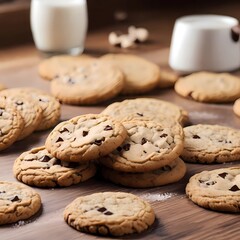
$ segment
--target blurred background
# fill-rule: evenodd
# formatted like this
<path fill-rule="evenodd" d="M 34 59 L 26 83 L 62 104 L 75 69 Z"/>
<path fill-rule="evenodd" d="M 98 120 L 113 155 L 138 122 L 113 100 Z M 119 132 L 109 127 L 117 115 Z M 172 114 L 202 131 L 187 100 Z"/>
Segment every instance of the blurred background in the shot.
<path fill-rule="evenodd" d="M 150 0 L 87 0 L 88 7 L 89 23 L 88 32 L 96 32 L 102 29 L 114 30 L 123 29 L 130 25 L 134 25 L 148 28 L 152 36 L 152 39 L 160 39 L 153 36 L 155 35 L 161 36 L 161 43 L 164 45 L 169 45 L 172 31 L 175 20 L 180 16 L 192 14 L 219 14 L 232 16 L 240 20 L 240 0 Z M 30 0 L 0 0 L 0 48 L 33 42 L 30 27 L 29 16 Z"/>

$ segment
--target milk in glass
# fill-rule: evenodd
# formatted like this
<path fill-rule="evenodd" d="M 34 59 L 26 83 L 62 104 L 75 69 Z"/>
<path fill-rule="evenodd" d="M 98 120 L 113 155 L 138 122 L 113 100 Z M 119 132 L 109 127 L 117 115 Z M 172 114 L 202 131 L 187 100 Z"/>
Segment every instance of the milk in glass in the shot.
<path fill-rule="evenodd" d="M 84 44 L 87 28 L 88 23 L 87 14 L 87 7 L 86 0 L 32 0 L 31 5 L 31 11 L 30 16 L 31 24 L 31 28 L 36 46 L 40 51 L 47 53 L 61 53 L 78 54 L 82 52 L 84 48 Z"/>

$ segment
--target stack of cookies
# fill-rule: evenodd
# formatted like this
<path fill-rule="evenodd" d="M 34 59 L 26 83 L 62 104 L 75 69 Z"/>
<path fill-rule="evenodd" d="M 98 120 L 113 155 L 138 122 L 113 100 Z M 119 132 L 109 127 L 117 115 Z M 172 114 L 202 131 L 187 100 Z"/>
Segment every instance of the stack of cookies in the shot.
<path fill-rule="evenodd" d="M 65 56 L 60 56 L 51 58 L 44 61 L 39 65 L 39 74 L 45 79 L 51 80 L 51 93 L 62 102 L 67 104 L 80 105 L 98 104 L 99 103 L 112 98 L 120 94 L 130 95 L 146 93 L 158 86 L 169 86 L 174 84 L 173 76 L 170 74 L 161 74 L 159 67 L 155 64 L 147 60 L 137 56 L 128 54 L 107 54 L 98 59 L 86 55 L 82 55 L 77 57 Z M 165 80 L 169 78 L 169 82 Z"/>
<path fill-rule="evenodd" d="M 180 124 L 187 120 L 187 113 L 179 107 L 170 103 L 155 99 L 140 99 L 126 100 L 122 102 L 112 104 L 105 109 L 101 114 L 108 114 L 122 122 L 127 131 L 127 137 L 121 146 L 106 157 L 100 158 L 100 162 L 103 166 L 101 172 L 103 176 L 113 182 L 126 186 L 139 188 L 159 186 L 178 181 L 185 175 L 186 167 L 184 163 L 179 157 L 183 149 L 183 141 L 184 137 L 182 127 Z"/>
<path fill-rule="evenodd" d="M 21 140 L 30 135 L 34 131 L 45 130 L 50 128 L 54 126 L 59 121 L 60 115 L 60 103 L 53 97 L 40 90 L 31 88 L 14 88 L 10 89 L 7 89 L 0 92 L 0 100 L 1 104 L 0 109 L 1 114 L 0 115 L 1 130 L 0 143 L 0 151 L 8 147 L 17 140 Z"/>

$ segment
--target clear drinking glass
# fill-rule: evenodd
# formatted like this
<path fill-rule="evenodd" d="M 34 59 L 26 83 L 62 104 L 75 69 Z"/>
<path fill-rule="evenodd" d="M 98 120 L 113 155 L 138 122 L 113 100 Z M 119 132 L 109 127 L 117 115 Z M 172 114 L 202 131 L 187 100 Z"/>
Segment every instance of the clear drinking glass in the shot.
<path fill-rule="evenodd" d="M 86 0 L 32 0 L 31 3 L 30 19 L 32 32 L 34 41 L 37 49 L 46 54 L 51 55 L 62 54 L 66 54 L 77 55 L 82 53 L 84 49 L 84 44 L 88 25 L 88 21 L 87 6 Z"/>

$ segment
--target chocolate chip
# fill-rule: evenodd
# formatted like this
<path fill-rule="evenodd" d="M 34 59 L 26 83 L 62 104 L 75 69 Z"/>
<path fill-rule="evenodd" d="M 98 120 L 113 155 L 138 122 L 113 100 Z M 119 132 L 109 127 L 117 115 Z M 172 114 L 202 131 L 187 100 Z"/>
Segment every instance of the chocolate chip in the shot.
<path fill-rule="evenodd" d="M 199 183 L 205 183 L 206 181 L 199 179 Z"/>
<path fill-rule="evenodd" d="M 141 113 L 138 113 L 136 114 L 140 116 L 143 117 L 143 114 Z"/>
<path fill-rule="evenodd" d="M 197 135 L 193 135 L 193 138 L 195 139 L 199 139 L 201 138 Z"/>
<path fill-rule="evenodd" d="M 88 135 L 88 131 L 83 131 L 82 134 L 83 138 L 84 137 Z"/>
<path fill-rule="evenodd" d="M 5 193 L 7 192 L 5 191 L 0 191 L 0 194 Z"/>
<path fill-rule="evenodd" d="M 39 159 L 39 161 L 44 162 L 48 162 L 51 158 L 49 156 L 45 155 L 43 156 Z"/>
<path fill-rule="evenodd" d="M 104 215 L 113 215 L 113 213 L 109 211 L 105 212 L 104 211 Z"/>
<path fill-rule="evenodd" d="M 161 138 L 169 136 L 165 133 L 162 133 L 164 134 L 160 135 Z"/>
<path fill-rule="evenodd" d="M 123 149 L 121 147 L 117 147 L 117 151 L 121 152 L 120 151 Z"/>
<path fill-rule="evenodd" d="M 13 197 L 15 198 L 9 199 L 9 200 L 13 202 L 18 201 L 20 200 L 18 196 Z"/>
<path fill-rule="evenodd" d="M 147 142 L 146 138 L 142 138 L 141 143 L 143 145 Z"/>
<path fill-rule="evenodd" d="M 58 132 L 62 133 L 64 132 L 68 132 L 70 131 L 66 128 L 64 128 Z"/>
<path fill-rule="evenodd" d="M 147 152 L 144 150 L 143 152 L 146 154 Z"/>
<path fill-rule="evenodd" d="M 208 186 L 216 184 L 216 181 L 209 181 L 211 182 L 207 182 L 206 185 L 208 185 Z"/>
<path fill-rule="evenodd" d="M 106 131 L 114 129 L 109 125 L 107 125 L 104 129 Z"/>
<path fill-rule="evenodd" d="M 23 102 L 19 100 L 16 102 L 14 102 L 18 105 L 23 105 Z"/>
<path fill-rule="evenodd" d="M 229 190 L 235 192 L 235 191 L 239 191 L 240 190 L 238 186 L 237 185 L 233 185 Z"/>
<path fill-rule="evenodd" d="M 130 147 L 130 144 L 128 143 L 124 145 L 123 148 L 125 151 L 129 151 Z"/>
<path fill-rule="evenodd" d="M 103 137 L 103 138 L 99 140 L 95 140 L 93 143 L 96 145 L 100 146 L 105 139 L 105 137 Z"/>
<path fill-rule="evenodd" d="M 60 137 L 59 137 L 56 142 L 62 142 L 64 140 Z"/>
<path fill-rule="evenodd" d="M 0 115 L 1 117 L 4 111 L 3 109 L 0 109 Z"/>
<path fill-rule="evenodd" d="M 98 208 L 97 211 L 101 212 L 105 212 L 107 209 L 104 207 L 100 207 L 102 208 Z"/>
<path fill-rule="evenodd" d="M 218 175 L 224 179 L 225 179 L 225 177 L 229 174 L 225 172 L 222 173 L 218 174 Z"/>

